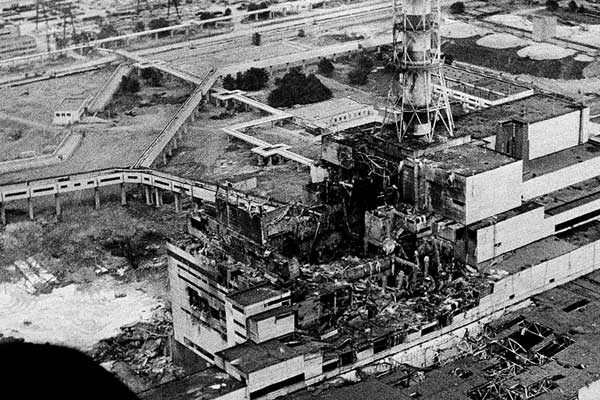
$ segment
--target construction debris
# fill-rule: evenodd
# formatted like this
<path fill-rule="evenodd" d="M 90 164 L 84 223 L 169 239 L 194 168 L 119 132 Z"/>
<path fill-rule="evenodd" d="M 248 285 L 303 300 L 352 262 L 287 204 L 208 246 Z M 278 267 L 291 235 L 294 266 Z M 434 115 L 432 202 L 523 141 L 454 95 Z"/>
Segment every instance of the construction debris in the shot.
<path fill-rule="evenodd" d="M 125 362 L 130 370 L 140 377 L 146 378 L 155 383 L 160 381 L 166 376 L 176 376 L 183 373 L 181 369 L 173 365 L 171 357 L 170 338 L 172 331 L 172 320 L 170 311 L 162 306 L 155 311 L 152 322 L 141 322 L 121 327 L 121 333 L 114 337 L 100 341 L 92 350 L 91 355 L 96 361 L 109 368 L 117 362 Z"/>

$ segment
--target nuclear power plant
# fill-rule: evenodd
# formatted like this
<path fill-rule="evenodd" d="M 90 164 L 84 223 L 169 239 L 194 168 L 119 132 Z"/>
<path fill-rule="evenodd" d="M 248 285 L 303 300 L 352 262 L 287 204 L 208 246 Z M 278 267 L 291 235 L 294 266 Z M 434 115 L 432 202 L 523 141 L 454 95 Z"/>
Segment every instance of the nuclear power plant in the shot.
<path fill-rule="evenodd" d="M 221 2 L 140 2 L 115 6 L 93 36 L 68 39 L 64 17 L 61 35 L 49 33 L 61 48 L 0 60 L 0 117 L 4 119 L 0 140 L 0 247 L 0 341 L 48 342 L 79 348 L 143 399 L 329 399 L 586 400 L 599 398 L 598 306 L 600 285 L 600 103 L 595 75 L 600 49 L 594 43 L 596 8 L 590 4 L 554 8 L 518 1 L 451 3 L 434 0 L 347 2 L 305 0 L 273 3 Z M 6 18 L 27 28 L 32 7 L 9 7 Z M 68 4 L 72 27 L 88 23 L 76 12 L 93 6 Z M 60 6 L 46 0 L 46 12 Z"/>

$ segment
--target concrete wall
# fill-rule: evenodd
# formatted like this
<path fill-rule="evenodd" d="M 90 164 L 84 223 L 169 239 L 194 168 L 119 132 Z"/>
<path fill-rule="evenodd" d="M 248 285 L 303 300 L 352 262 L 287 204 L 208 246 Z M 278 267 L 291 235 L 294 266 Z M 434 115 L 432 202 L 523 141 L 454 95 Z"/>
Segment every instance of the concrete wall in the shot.
<path fill-rule="evenodd" d="M 536 177 L 523 182 L 523 199 L 527 200 L 552 192 L 597 176 L 600 169 L 600 157 L 596 157 L 570 166 L 565 168 Z"/>
<path fill-rule="evenodd" d="M 529 159 L 531 160 L 568 148 L 579 145 L 580 110 L 577 110 L 570 113 L 546 120 L 529 124 Z"/>
<path fill-rule="evenodd" d="M 79 133 L 68 135 L 59 145 L 58 147 L 52 155 L 46 155 L 23 159 L 11 160 L 10 161 L 0 162 L 0 174 L 24 170 L 28 169 L 41 168 L 56 165 L 70 158 L 81 142 L 83 136 Z"/>
<path fill-rule="evenodd" d="M 521 205 L 522 181 L 523 162 L 519 160 L 501 167 L 475 175 L 466 178 L 466 183 L 465 204 L 466 210 L 465 223 L 468 225 L 486 218 L 517 207 Z"/>
<path fill-rule="evenodd" d="M 213 354 L 227 347 L 227 342 L 221 333 L 211 327 L 211 324 L 202 321 L 198 318 L 194 318 L 192 310 L 189 304 L 187 289 L 191 285 L 179 277 L 182 276 L 187 280 L 195 283 L 199 280 L 187 272 L 182 270 L 170 256 L 168 264 L 170 292 L 171 299 L 174 331 L 175 340 L 184 345 L 200 356 L 212 362 L 211 358 L 207 356 L 206 352 Z M 197 345 L 191 347 L 188 340 Z M 198 288 L 191 286 L 196 290 L 202 295 Z M 199 349 L 195 346 L 199 346 L 203 351 Z"/>
<path fill-rule="evenodd" d="M 477 263 L 485 261 L 554 234 L 554 223 L 549 219 L 545 219 L 544 212 L 544 207 L 540 205 L 540 207 L 506 220 L 498 222 L 477 231 L 477 241 L 475 253 L 475 259 Z"/>
<path fill-rule="evenodd" d="M 268 386 L 298 375 L 304 373 L 304 355 L 300 355 L 290 359 L 267 367 L 261 370 L 249 373 L 247 383 L 249 392 L 251 393 Z"/>
<path fill-rule="evenodd" d="M 249 338 L 255 342 L 259 343 L 294 332 L 295 328 L 295 318 L 293 312 L 288 315 L 281 317 L 274 316 L 260 321 L 249 320 L 248 323 Z"/>
<path fill-rule="evenodd" d="M 251 305 L 243 307 L 235 304 L 229 299 L 225 299 L 225 306 L 227 333 L 227 339 L 229 346 L 245 342 L 248 337 L 247 330 L 248 327 L 247 318 L 254 315 L 277 308 L 282 306 L 281 302 L 277 302 L 277 300 L 290 296 L 290 292 L 285 292 L 284 294 L 278 295 Z"/>

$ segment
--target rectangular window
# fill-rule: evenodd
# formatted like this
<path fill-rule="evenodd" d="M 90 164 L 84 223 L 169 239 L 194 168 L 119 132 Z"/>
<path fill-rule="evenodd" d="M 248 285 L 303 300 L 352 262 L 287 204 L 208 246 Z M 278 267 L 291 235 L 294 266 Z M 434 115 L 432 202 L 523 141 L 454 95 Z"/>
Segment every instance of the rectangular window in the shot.
<path fill-rule="evenodd" d="M 199 296 L 198 292 L 190 287 L 187 287 L 186 290 L 187 291 L 189 304 L 192 310 L 200 312 L 208 310 L 209 306 L 207 300 Z"/>

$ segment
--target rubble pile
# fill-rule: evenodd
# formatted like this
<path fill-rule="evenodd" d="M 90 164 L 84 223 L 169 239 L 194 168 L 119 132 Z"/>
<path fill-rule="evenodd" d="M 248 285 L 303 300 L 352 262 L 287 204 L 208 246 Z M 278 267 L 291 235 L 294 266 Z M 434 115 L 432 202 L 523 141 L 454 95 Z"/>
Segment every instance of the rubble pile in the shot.
<path fill-rule="evenodd" d="M 173 327 L 171 313 L 162 306 L 155 313 L 151 322 L 139 322 L 121 327 L 121 333 L 111 338 L 104 339 L 94 346 L 91 356 L 96 361 L 105 365 L 109 365 L 115 362 L 124 362 L 136 375 L 158 382 L 164 376 L 181 374 L 180 369 L 173 364 L 171 359 L 170 340 Z"/>

